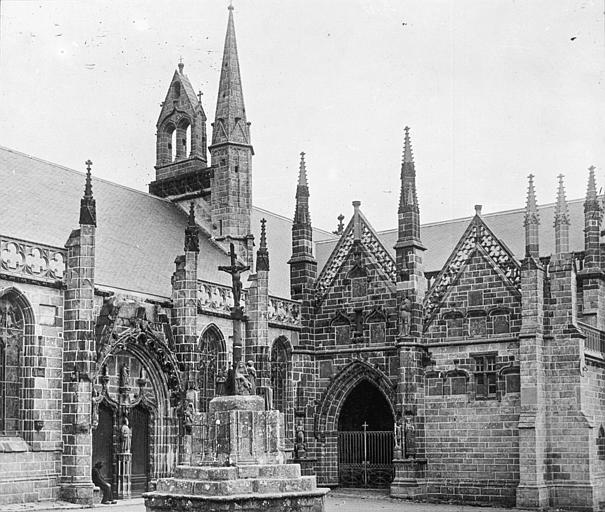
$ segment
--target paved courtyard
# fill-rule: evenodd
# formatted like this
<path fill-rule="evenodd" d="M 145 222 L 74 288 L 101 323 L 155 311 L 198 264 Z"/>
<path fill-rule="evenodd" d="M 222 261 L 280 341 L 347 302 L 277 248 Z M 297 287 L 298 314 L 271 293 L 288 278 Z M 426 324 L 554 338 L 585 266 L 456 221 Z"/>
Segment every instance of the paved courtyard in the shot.
<path fill-rule="evenodd" d="M 463 505 L 433 504 L 416 503 L 403 500 L 390 499 L 386 493 L 374 491 L 343 491 L 335 490 L 330 493 L 326 500 L 326 512 L 436 512 L 510 512 L 514 509 L 506 508 L 476 507 Z M 51 507 L 40 505 L 35 506 L 31 505 L 22 505 L 0 506 L 0 512 L 36 512 L 66 510 L 80 510 L 78 506 L 70 505 L 61 506 L 57 504 Z M 144 512 L 145 509 L 142 498 L 125 501 L 120 501 L 115 505 L 99 505 L 96 510 L 111 512 Z"/>

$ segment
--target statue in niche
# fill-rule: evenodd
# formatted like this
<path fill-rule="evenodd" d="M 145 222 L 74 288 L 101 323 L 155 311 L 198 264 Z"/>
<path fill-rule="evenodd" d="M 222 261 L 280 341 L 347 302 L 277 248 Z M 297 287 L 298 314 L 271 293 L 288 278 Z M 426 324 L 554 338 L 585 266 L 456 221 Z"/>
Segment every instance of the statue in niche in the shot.
<path fill-rule="evenodd" d="M 185 409 L 183 415 L 183 423 L 184 427 L 185 435 L 192 435 L 193 423 L 194 417 L 194 413 L 193 402 L 187 401 Z"/>
<path fill-rule="evenodd" d="M 130 453 L 131 449 L 131 444 L 132 434 L 131 430 L 129 426 L 129 421 L 127 417 L 124 417 L 122 421 L 122 426 L 120 432 L 120 443 L 121 453 Z"/>
<path fill-rule="evenodd" d="M 250 385 L 250 394 L 255 396 L 256 392 L 256 371 L 254 367 L 252 359 L 246 362 L 246 369 L 248 378 Z"/>
<path fill-rule="evenodd" d="M 123 364 L 120 369 L 119 384 L 120 393 L 125 394 L 129 393 L 129 387 L 130 369 L 128 364 Z"/>
<path fill-rule="evenodd" d="M 240 361 L 235 369 L 234 378 L 235 376 L 235 394 L 240 395 L 250 395 L 252 386 L 249 379 L 247 370 L 246 366 L 243 361 Z"/>
<path fill-rule="evenodd" d="M 411 317 L 412 301 L 407 295 L 403 300 L 400 306 L 399 311 L 398 317 L 399 327 L 399 336 L 401 337 L 408 336 L 410 332 Z"/>
<path fill-rule="evenodd" d="M 222 396 L 226 395 L 227 367 L 222 367 L 224 368 L 219 369 L 217 373 L 216 380 L 216 396 Z"/>
<path fill-rule="evenodd" d="M 296 433 L 294 449 L 294 457 L 297 459 L 304 458 L 306 454 L 305 434 L 302 420 L 298 420 L 296 428 Z"/>
<path fill-rule="evenodd" d="M 416 454 L 415 432 L 415 428 L 413 424 L 411 416 L 406 416 L 405 420 L 404 429 L 404 440 L 405 458 L 413 458 Z"/>
<path fill-rule="evenodd" d="M 399 415 L 394 426 L 394 458 L 399 459 L 403 458 L 404 431 L 404 428 L 402 424 L 401 418 Z"/>
<path fill-rule="evenodd" d="M 92 398 L 91 421 L 91 426 L 94 431 L 97 427 L 99 422 L 99 392 L 96 386 L 93 386 L 92 391 Z"/>

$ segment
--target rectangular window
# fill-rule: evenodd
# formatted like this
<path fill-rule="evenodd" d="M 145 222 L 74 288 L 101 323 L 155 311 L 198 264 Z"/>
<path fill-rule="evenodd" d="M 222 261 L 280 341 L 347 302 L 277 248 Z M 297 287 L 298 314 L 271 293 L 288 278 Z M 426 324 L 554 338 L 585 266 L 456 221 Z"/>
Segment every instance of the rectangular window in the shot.
<path fill-rule="evenodd" d="M 486 354 L 484 355 L 476 355 L 472 356 L 475 362 L 475 367 L 474 371 L 476 391 L 475 392 L 477 398 L 497 398 L 497 383 L 496 360 L 496 354 Z"/>
<path fill-rule="evenodd" d="M 508 374 L 505 379 L 506 385 L 506 393 L 516 393 L 520 392 L 520 376 L 517 372 L 513 374 Z"/>

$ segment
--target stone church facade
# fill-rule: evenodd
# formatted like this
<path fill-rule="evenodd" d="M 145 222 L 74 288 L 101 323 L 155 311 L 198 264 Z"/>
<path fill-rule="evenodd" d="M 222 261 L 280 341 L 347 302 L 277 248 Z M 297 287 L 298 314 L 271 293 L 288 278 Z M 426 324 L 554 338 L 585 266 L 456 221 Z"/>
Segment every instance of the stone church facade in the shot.
<path fill-rule="evenodd" d="M 605 255 L 601 243 L 602 203 L 591 167 L 585 200 L 567 201 L 561 176 L 555 205 L 538 206 L 533 180 L 530 176 L 525 209 L 484 215 L 478 205 L 473 218 L 421 225 L 410 129 L 405 130 L 396 231 L 376 232 L 355 200 L 351 219 L 332 233 L 313 228 L 309 208 L 310 186 L 302 153 L 293 220 L 253 207 L 251 194 L 253 149 L 243 96 L 233 17 L 230 7 L 212 138 L 208 139 L 204 107 L 180 64 L 172 77 L 157 123 L 156 177 L 145 194 L 94 178 L 89 160 L 86 175 L 0 147 L 0 218 L 0 399 L 0 501 L 4 503 L 59 499 L 85 504 L 93 502 L 92 467 L 97 461 L 120 497 L 138 495 L 172 473 L 180 461 L 195 461 L 197 442 L 207 430 L 204 420 L 209 400 L 223 391 L 234 335 L 230 314 L 235 291 L 219 266 L 230 265 L 230 245 L 240 265 L 248 267 L 241 296 L 245 314 L 244 357 L 255 367 L 257 390 L 281 413 L 289 441 L 282 448 L 325 486 L 390 487 L 392 496 L 597 511 L 605 490 Z M 133 436 L 126 444 L 122 432 L 126 418 Z"/>

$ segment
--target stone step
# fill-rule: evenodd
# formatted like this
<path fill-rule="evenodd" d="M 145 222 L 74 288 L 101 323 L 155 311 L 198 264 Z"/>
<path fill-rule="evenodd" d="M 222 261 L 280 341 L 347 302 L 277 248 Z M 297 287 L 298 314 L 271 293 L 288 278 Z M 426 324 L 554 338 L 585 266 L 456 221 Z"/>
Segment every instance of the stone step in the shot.
<path fill-rule="evenodd" d="M 195 480 L 232 480 L 238 478 L 298 478 L 302 475 L 299 464 L 270 464 L 268 465 L 244 465 L 233 467 L 189 466 L 177 466 L 175 473 L 175 478 Z"/>
<path fill-rule="evenodd" d="M 316 489 L 316 479 L 314 475 L 296 478 L 251 478 L 219 481 L 215 480 L 195 480 L 175 478 L 160 479 L 157 484 L 157 492 L 179 495 L 193 495 L 224 496 L 254 494 L 270 494 L 288 492 L 301 492 L 312 491 Z"/>

